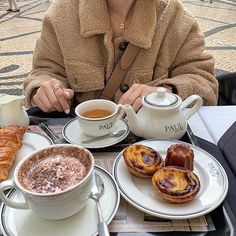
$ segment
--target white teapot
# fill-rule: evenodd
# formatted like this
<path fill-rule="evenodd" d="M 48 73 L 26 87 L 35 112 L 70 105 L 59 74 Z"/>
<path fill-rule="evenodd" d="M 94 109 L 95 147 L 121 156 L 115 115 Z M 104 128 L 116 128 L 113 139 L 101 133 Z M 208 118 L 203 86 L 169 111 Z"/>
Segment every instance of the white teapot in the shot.
<path fill-rule="evenodd" d="M 16 125 L 28 126 L 29 124 L 29 118 L 23 106 L 22 107 L 22 102 L 25 97 L 24 96 L 8 95 L 7 95 L 0 98 L 0 127 L 4 127 L 4 126 L 13 124 Z"/>
<path fill-rule="evenodd" d="M 142 108 L 136 113 L 130 105 L 124 105 L 124 110 L 125 110 L 130 128 L 133 133 L 138 136 L 147 139 L 157 138 L 172 139 L 179 139 L 185 134 L 187 127 L 187 121 L 193 114 L 197 112 L 202 105 L 203 102 L 201 97 L 197 95 L 192 95 L 183 101 L 178 95 L 167 92 L 167 89 L 163 87 L 158 87 L 155 92 L 151 93 L 146 96 L 142 98 Z M 188 106 L 193 103 L 195 104 L 190 108 L 184 109 Z"/>

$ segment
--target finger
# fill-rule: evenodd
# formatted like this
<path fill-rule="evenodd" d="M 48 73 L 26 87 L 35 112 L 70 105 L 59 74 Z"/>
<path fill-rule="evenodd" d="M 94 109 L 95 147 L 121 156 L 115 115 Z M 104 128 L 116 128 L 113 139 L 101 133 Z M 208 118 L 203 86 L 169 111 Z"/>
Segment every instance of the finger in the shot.
<path fill-rule="evenodd" d="M 71 89 L 64 89 L 65 98 L 68 100 L 71 100 L 72 99 L 74 95 L 74 91 Z"/>
<path fill-rule="evenodd" d="M 138 97 L 134 102 L 132 106 L 135 111 L 137 112 L 142 106 L 142 97 Z"/>
<path fill-rule="evenodd" d="M 67 115 L 70 111 L 70 106 L 68 101 L 71 100 L 74 95 L 74 91 L 71 89 L 66 89 L 56 80 L 52 80 L 53 83 L 51 84 L 52 88 L 49 94 L 53 92 L 55 94 L 50 95 L 50 98 L 52 98 L 51 103 L 52 101 L 53 106 L 59 111 L 64 111 Z"/>
<path fill-rule="evenodd" d="M 40 99 L 41 98 L 37 95 L 39 94 L 35 94 L 33 97 L 33 100 L 37 107 L 38 107 L 44 112 L 49 112 L 50 110 L 44 105 Z"/>
<path fill-rule="evenodd" d="M 59 81 L 55 79 L 51 79 L 51 80 L 42 84 L 41 85 L 39 89 L 38 90 L 38 94 L 39 92 L 41 102 L 50 110 L 62 111 L 62 108 L 56 96 L 55 95 L 56 90 L 60 89 L 61 84 L 60 83 Z"/>
<path fill-rule="evenodd" d="M 53 88 L 51 88 L 51 90 L 50 88 L 48 92 L 47 90 L 46 96 L 47 96 L 49 101 L 50 101 L 51 106 L 56 110 L 60 112 L 64 111 L 63 110 L 63 109 L 58 98 L 58 97 L 57 93 L 58 94 L 60 90 L 63 90 L 60 88 L 58 89 L 54 92 L 53 93 Z"/>
<path fill-rule="evenodd" d="M 119 101 L 120 104 L 128 104 L 133 105 L 133 104 L 136 100 L 137 99 L 140 97 L 141 93 L 141 89 L 140 85 L 133 84 L 128 91 L 124 94 L 122 96 Z"/>
<path fill-rule="evenodd" d="M 64 96 L 68 103 L 69 104 L 64 107 L 63 108 L 65 113 L 68 114 L 70 113 L 70 105 L 68 105 L 72 103 L 68 102 L 72 100 L 70 99 L 72 99 L 74 95 L 74 91 L 71 89 L 64 89 Z"/>
<path fill-rule="evenodd" d="M 60 105 L 62 110 L 60 111 L 64 111 L 67 115 L 70 111 L 70 106 L 68 100 L 65 98 L 68 96 L 68 92 L 66 91 L 64 90 L 66 89 L 60 88 L 62 89 L 58 89 L 55 93 L 56 96 L 58 101 L 59 101 Z"/>
<path fill-rule="evenodd" d="M 58 107 L 54 105 L 56 98 L 54 94 L 54 93 L 50 92 L 52 91 L 50 89 L 49 91 L 42 88 L 42 89 L 40 88 L 39 92 L 38 90 L 39 99 L 44 106 L 45 107 L 47 108 L 48 112 L 58 110 L 59 112 L 60 107 Z M 54 103 L 52 102 L 53 100 L 54 102 Z"/>

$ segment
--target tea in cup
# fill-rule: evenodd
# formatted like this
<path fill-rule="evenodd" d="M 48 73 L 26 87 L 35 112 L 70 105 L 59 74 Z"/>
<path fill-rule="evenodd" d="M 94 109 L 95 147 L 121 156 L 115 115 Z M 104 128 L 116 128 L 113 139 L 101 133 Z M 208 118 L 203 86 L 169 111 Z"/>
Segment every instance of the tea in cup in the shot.
<path fill-rule="evenodd" d="M 80 146 L 68 144 L 62 144 L 58 145 L 55 145 L 36 151 L 21 161 L 14 170 L 14 180 L 9 180 L 3 181 L 0 185 L 0 197 L 3 202 L 10 207 L 21 209 L 30 209 L 37 215 L 43 218 L 55 220 L 59 219 L 63 219 L 71 216 L 78 212 L 88 201 L 92 186 L 92 176 L 94 168 L 94 157 L 88 150 Z M 4 191 L 11 188 L 15 188 L 21 192 L 24 198 L 25 202 L 16 202 L 6 197 Z"/>
<path fill-rule="evenodd" d="M 82 103 L 78 105 L 75 109 L 75 113 L 76 113 L 79 124 L 84 133 L 88 135 L 93 137 L 97 137 L 106 135 L 110 133 L 113 127 L 118 120 L 121 119 L 124 114 L 124 112 L 123 105 L 120 104 L 118 105 L 111 101 L 103 99 L 92 99 L 94 100 L 89 100 Z"/>

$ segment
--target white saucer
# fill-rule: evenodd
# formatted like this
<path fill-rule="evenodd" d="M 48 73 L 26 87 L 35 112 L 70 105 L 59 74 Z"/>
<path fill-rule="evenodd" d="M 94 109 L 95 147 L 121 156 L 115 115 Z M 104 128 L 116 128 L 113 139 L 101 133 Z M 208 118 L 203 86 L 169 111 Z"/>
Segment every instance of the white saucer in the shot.
<path fill-rule="evenodd" d="M 4 204 L 1 205 L 0 214 L 1 219 L 0 223 L 0 227 L 1 231 L 4 236 L 23 236 L 27 235 L 40 236 L 53 236 L 51 235 L 63 236 L 67 235 L 72 236 L 79 236 L 77 235 L 86 236 L 97 235 L 97 224 L 98 220 L 96 208 L 94 201 L 90 199 L 84 208 L 80 212 L 73 216 L 69 218 L 62 220 L 48 220 L 38 217 L 30 210 L 21 210 L 8 207 Z M 116 183 L 110 174 L 106 171 L 100 167 L 95 166 L 95 172 L 100 175 L 103 180 L 104 184 L 104 193 L 100 200 L 100 202 L 104 220 L 109 224 L 112 220 L 115 215 L 119 205 L 120 197 L 118 187 Z M 8 193 L 8 198 L 18 201 L 23 198 L 20 194 L 13 189 Z"/>
<path fill-rule="evenodd" d="M 126 130 L 126 131 L 122 136 L 118 137 L 110 137 L 108 136 L 101 140 L 98 140 L 91 143 L 87 144 L 82 143 L 82 141 L 87 140 L 92 138 L 83 133 L 81 129 L 78 121 L 77 118 L 75 118 L 67 122 L 63 128 L 62 133 L 65 140 L 72 144 L 76 144 L 82 146 L 86 148 L 102 148 L 106 147 L 111 146 L 118 143 L 124 139 L 126 138 L 129 133 L 130 130 L 128 124 L 125 120 L 121 119 L 117 121 L 113 128 L 114 131 L 122 130 Z"/>

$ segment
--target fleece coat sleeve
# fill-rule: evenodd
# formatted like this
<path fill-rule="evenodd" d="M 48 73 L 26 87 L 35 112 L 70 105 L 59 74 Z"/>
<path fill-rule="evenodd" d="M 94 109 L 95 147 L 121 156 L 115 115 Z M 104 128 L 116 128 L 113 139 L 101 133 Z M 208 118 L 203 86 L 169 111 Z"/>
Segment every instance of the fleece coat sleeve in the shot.
<path fill-rule="evenodd" d="M 24 83 L 23 91 L 26 96 L 25 105 L 28 107 L 32 106 L 31 101 L 32 94 L 35 89 L 39 87 L 41 83 L 45 82 L 52 78 L 59 79 L 65 87 L 69 87 L 66 77 L 65 66 L 64 68 L 63 58 L 55 32 L 50 19 L 50 16 L 46 16 L 43 20 L 43 24 L 41 36 L 37 41 L 36 46 L 34 53 L 33 60 L 33 67 L 31 72 L 29 76 Z"/>
<path fill-rule="evenodd" d="M 211 55 L 207 54 L 204 50 L 205 48 L 204 37 L 199 28 L 197 23 L 194 23 L 188 33 L 182 45 L 177 53 L 173 63 L 169 71 L 168 78 L 161 80 L 161 82 L 157 83 L 159 85 L 164 84 L 168 84 L 175 85 L 177 89 L 179 95 L 184 99 L 193 94 L 197 94 L 203 98 L 204 105 L 215 105 L 218 98 L 218 84 L 216 81 L 214 74 L 214 60 Z"/>

